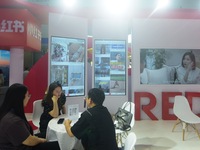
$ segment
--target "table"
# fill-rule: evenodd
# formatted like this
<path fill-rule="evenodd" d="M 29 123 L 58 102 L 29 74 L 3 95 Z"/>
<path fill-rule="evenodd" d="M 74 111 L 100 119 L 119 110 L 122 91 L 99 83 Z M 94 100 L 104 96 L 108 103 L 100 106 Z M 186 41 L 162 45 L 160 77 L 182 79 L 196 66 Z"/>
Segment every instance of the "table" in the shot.
<path fill-rule="evenodd" d="M 67 133 L 64 124 L 57 124 L 57 122 L 60 118 L 64 118 L 66 119 L 69 117 L 66 114 L 65 115 L 61 115 L 57 118 L 54 118 L 51 120 L 50 121 L 47 128 L 47 136 L 46 134 L 47 141 L 58 141 L 59 145 L 61 150 L 84 150 L 82 146 L 81 141 L 79 140 L 75 137 L 70 137 Z M 79 119 L 77 118 L 78 119 L 73 119 L 71 125 L 72 125 Z"/>

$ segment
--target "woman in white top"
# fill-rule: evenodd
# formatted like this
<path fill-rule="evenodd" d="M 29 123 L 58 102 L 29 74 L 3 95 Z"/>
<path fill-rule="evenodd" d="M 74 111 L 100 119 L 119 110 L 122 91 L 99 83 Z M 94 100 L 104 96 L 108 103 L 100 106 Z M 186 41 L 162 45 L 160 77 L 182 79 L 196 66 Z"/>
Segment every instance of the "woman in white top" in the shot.
<path fill-rule="evenodd" d="M 194 54 L 191 52 L 188 52 L 184 53 L 184 54 L 182 58 L 182 62 L 181 66 L 176 69 L 176 73 L 177 77 L 176 78 L 176 83 L 179 84 L 196 84 L 200 83 L 200 70 L 197 66 L 196 68 L 196 63 Z"/>

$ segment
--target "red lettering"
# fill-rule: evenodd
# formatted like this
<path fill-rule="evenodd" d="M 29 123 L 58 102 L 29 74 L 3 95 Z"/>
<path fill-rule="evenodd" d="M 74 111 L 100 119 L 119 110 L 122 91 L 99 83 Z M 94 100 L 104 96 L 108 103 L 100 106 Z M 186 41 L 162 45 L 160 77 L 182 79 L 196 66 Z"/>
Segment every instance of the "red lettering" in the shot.
<path fill-rule="evenodd" d="M 195 97 L 199 97 L 200 98 L 200 93 L 198 92 L 185 92 L 185 95 L 188 100 L 189 103 L 192 110 L 192 99 Z M 199 116 L 200 118 L 200 114 L 196 114 Z M 200 99 L 199 99 L 199 100 L 200 100 Z"/>
<path fill-rule="evenodd" d="M 182 95 L 182 93 L 180 92 L 162 92 L 162 119 L 165 120 L 176 120 L 177 118 L 174 114 L 170 114 L 169 111 L 171 109 L 173 109 L 173 104 L 175 103 L 170 103 L 169 100 L 170 97 L 175 97 L 177 95 Z"/>
<path fill-rule="evenodd" d="M 135 118 L 136 120 L 140 120 L 141 118 L 141 110 L 140 112 L 141 108 L 140 110 L 141 102 L 141 97 L 146 97 L 150 99 L 148 100 L 150 100 L 148 105 L 142 105 L 142 109 L 149 117 L 150 118 L 153 120 L 158 120 L 158 119 L 151 111 L 156 105 L 156 98 L 153 94 L 146 92 L 135 92 L 135 110 L 136 108 L 135 114 Z"/>
<path fill-rule="evenodd" d="M 148 115 L 150 119 L 154 120 L 158 120 L 158 118 L 153 114 L 151 110 L 154 108 L 155 108 L 156 104 L 157 103 L 156 98 L 152 93 L 146 92 L 135 92 L 135 97 L 134 95 L 135 103 L 135 119 L 137 120 L 141 120 L 141 110 L 146 113 L 147 117 Z M 170 108 L 173 112 L 173 102 L 170 102 L 170 98 L 174 98 L 177 95 L 182 95 L 182 92 L 162 92 L 162 119 L 165 120 L 176 120 L 177 117 L 172 113 L 170 113 Z M 192 101 L 194 97 L 198 97 L 200 101 L 200 93 L 198 92 L 185 92 L 185 95 L 188 100 L 189 103 L 192 110 Z M 141 105 L 141 98 L 147 98 L 149 99 L 149 103 L 145 105 Z M 197 114 L 200 118 L 200 113 L 198 114 Z"/>

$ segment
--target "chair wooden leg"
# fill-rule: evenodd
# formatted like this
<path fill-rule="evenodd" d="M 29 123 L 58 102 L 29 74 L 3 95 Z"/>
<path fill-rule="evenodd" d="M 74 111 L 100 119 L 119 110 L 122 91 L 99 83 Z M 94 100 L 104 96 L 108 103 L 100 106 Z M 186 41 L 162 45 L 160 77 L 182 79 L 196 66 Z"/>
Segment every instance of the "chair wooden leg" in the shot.
<path fill-rule="evenodd" d="M 182 135 L 182 139 L 184 142 L 185 130 L 185 129 L 181 130 L 183 131 Z"/>
<path fill-rule="evenodd" d="M 123 146 L 122 139 L 122 133 L 120 133 L 120 140 L 121 148 Z"/>
<path fill-rule="evenodd" d="M 195 123 L 194 125 L 193 125 L 196 132 L 200 140 L 200 135 L 197 128 L 196 127 Z"/>
<path fill-rule="evenodd" d="M 116 137 L 117 145 L 119 145 L 119 134 L 116 134 Z"/>
<path fill-rule="evenodd" d="M 182 127 L 183 135 L 182 139 L 184 142 L 185 137 L 184 139 L 185 135 L 185 132 L 186 124 L 184 121 L 182 125 L 184 126 Z"/>
<path fill-rule="evenodd" d="M 174 125 L 173 129 L 172 130 L 173 133 L 176 126 L 177 125 L 181 123 L 181 120 L 179 119 L 177 119 L 175 124 Z"/>
<path fill-rule="evenodd" d="M 119 133 L 116 135 L 116 139 L 118 147 L 122 147 L 122 137 L 121 133 Z"/>

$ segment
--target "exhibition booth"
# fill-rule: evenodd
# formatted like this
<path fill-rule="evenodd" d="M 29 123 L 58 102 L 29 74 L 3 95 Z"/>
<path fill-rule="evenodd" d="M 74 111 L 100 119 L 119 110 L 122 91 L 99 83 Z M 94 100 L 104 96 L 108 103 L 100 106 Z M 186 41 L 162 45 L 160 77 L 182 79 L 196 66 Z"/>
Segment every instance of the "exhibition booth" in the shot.
<path fill-rule="evenodd" d="M 24 82 L 28 86 L 32 97 L 24 111 L 30 113 L 32 110 L 32 104 L 34 100 L 42 99 L 48 84 L 54 81 L 58 81 L 62 83 L 63 89 L 67 97 L 66 105 L 75 104 L 79 104 L 79 111 L 85 111 L 83 98 L 87 95 L 88 89 L 92 87 L 102 88 L 106 94 L 105 105 L 113 115 L 125 101 L 133 101 L 135 104 L 135 116 L 136 120 L 143 120 L 148 119 L 157 120 L 161 119 L 166 120 L 175 120 L 176 118 L 172 110 L 175 95 L 185 95 L 188 99 L 192 109 L 196 114 L 200 113 L 198 105 L 200 101 L 199 81 L 188 83 L 180 83 L 175 75 L 179 66 L 181 66 L 183 53 L 190 52 L 194 53 L 196 60 L 196 67 L 200 68 L 200 50 L 199 46 L 200 30 L 199 12 L 182 10 L 179 11 L 162 11 L 152 14 L 148 11 L 139 12 L 129 18 L 89 18 L 74 16 L 53 12 L 49 12 L 48 17 L 48 52 L 33 66 Z M 24 50 L 40 51 L 41 47 L 41 24 L 28 10 L 20 9 L 0 9 L 0 13 L 6 15 L 0 17 L 1 27 L 1 36 L 0 47 L 10 51 L 10 85 L 16 82 L 23 83 L 23 62 Z M 92 65 L 88 65 L 87 61 L 88 29 L 92 34 Z M 130 79 L 128 73 L 128 35 L 132 36 L 131 43 L 131 74 Z M 121 61 L 116 59 L 120 55 Z"/>

